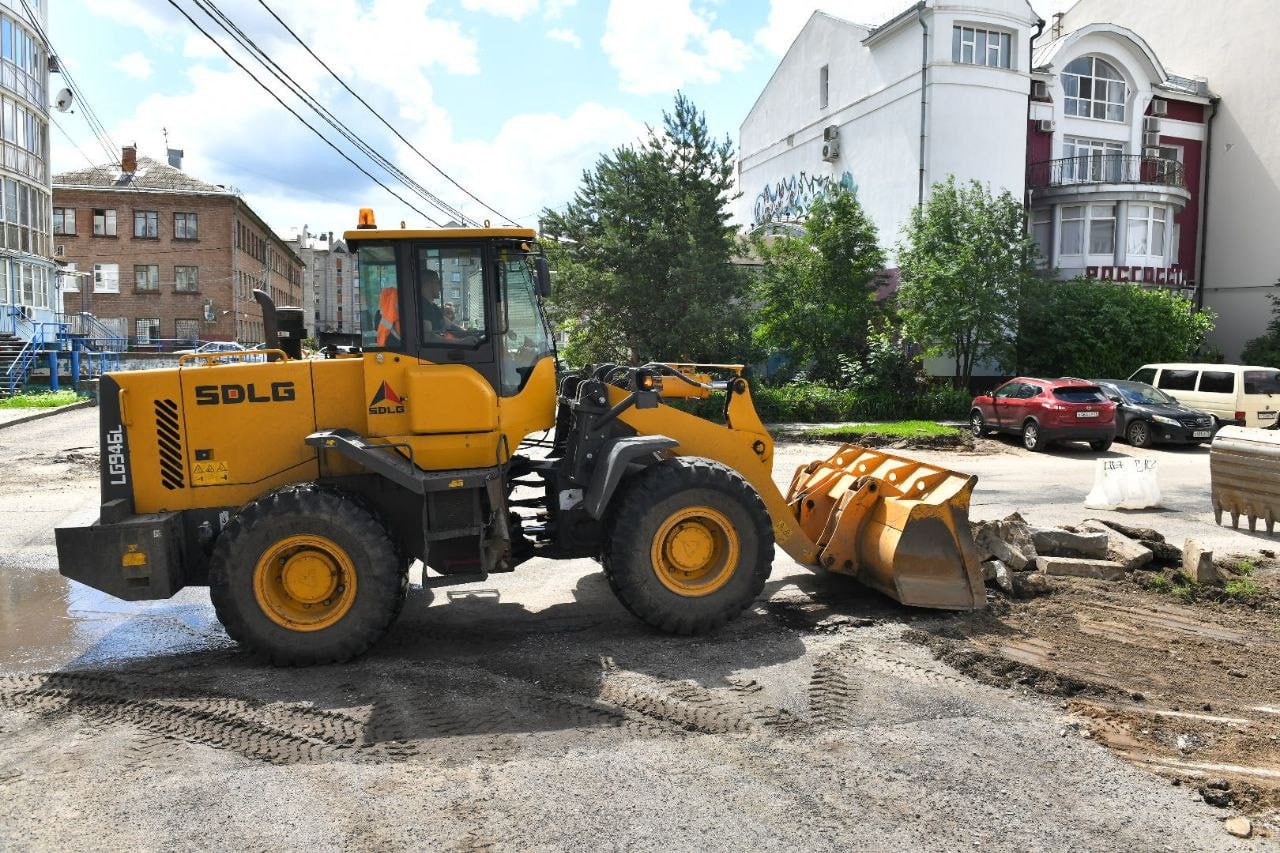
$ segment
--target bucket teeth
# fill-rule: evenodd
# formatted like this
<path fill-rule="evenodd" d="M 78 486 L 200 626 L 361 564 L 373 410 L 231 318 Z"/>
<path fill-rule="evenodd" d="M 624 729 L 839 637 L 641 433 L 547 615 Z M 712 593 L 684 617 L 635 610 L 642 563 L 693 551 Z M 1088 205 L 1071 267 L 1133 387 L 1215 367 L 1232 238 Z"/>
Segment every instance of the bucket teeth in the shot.
<path fill-rule="evenodd" d="M 1221 526 L 1224 513 L 1229 516 L 1233 528 L 1238 529 L 1243 515 L 1250 532 L 1256 532 L 1260 521 L 1269 535 L 1273 535 L 1276 520 L 1280 515 L 1280 433 L 1270 430 L 1229 426 L 1221 428 L 1214 438 L 1210 452 L 1211 499 L 1215 522 Z"/>
<path fill-rule="evenodd" d="M 968 521 L 969 501 L 977 478 L 897 455 L 846 444 L 825 460 L 817 460 L 797 469 L 786 500 L 804 533 L 818 545 L 817 563 L 834 572 L 849 574 L 907 605 L 952 609 L 976 609 L 985 605 L 985 591 Z"/>

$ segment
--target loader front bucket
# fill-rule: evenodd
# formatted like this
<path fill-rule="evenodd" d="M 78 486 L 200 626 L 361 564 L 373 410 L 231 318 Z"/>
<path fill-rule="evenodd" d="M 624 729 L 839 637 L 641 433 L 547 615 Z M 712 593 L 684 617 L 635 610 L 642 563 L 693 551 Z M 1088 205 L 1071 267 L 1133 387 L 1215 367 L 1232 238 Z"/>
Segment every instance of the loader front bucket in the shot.
<path fill-rule="evenodd" d="M 831 571 L 849 575 L 907 605 L 945 609 L 979 609 L 985 605 L 985 591 L 979 560 L 968 522 L 969 503 L 977 478 L 884 452 L 847 444 L 827 459 L 816 461 L 797 469 L 786 500 L 802 530 L 818 545 L 818 563 Z"/>
<path fill-rule="evenodd" d="M 1229 515 L 1233 527 L 1238 527 L 1241 515 L 1245 517 L 1251 532 L 1260 521 L 1271 535 L 1280 517 L 1280 433 L 1275 430 L 1226 426 L 1217 432 L 1212 442 L 1210 455 L 1211 497 L 1216 522 L 1222 525 L 1224 512 Z"/>

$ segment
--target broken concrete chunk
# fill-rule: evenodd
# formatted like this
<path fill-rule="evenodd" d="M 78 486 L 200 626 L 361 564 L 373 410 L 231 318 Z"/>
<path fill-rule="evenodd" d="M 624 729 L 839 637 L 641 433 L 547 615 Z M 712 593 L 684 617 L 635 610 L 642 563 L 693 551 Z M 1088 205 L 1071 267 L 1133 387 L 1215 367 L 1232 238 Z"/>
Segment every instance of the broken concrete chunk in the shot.
<path fill-rule="evenodd" d="M 1107 560 L 1041 556 L 1036 559 L 1037 568 L 1044 574 L 1054 576 L 1067 576 L 1108 580 L 1118 580 L 1124 577 L 1124 569 L 1121 564 Z"/>
<path fill-rule="evenodd" d="M 999 561 L 993 561 L 995 572 L 995 580 L 997 587 L 1007 594 L 1011 595 L 1015 595 L 1015 588 L 1013 579 L 1014 574 L 1007 565 Z"/>
<path fill-rule="evenodd" d="M 1089 531 L 1105 533 L 1108 537 L 1107 559 L 1120 563 L 1126 571 L 1132 571 L 1149 564 L 1153 559 L 1153 552 L 1133 539 L 1109 527 L 1101 521 L 1091 519 L 1084 522 L 1083 527 Z"/>
<path fill-rule="evenodd" d="M 1132 539 L 1142 541 L 1149 540 L 1157 542 L 1164 542 L 1165 540 L 1162 534 L 1151 528 L 1130 526 L 1119 522 L 1105 519 L 1096 519 L 1103 524 Z"/>
<path fill-rule="evenodd" d="M 1002 538 L 1030 559 L 1034 559 L 1037 555 L 1034 548 L 1030 527 L 1018 512 L 1014 512 L 1002 520 Z"/>
<path fill-rule="evenodd" d="M 1028 599 L 1043 595 L 1050 594 L 1053 590 L 1052 584 L 1045 576 L 1035 573 L 1014 574 L 1011 579 L 1013 584 L 1015 597 L 1022 599 Z"/>
<path fill-rule="evenodd" d="M 1038 555 L 1068 557 L 1105 558 L 1108 550 L 1108 536 L 1104 533 L 1095 532 L 1077 533 L 1055 528 L 1049 529 L 1036 529 L 1032 531 L 1032 539 Z"/>
<path fill-rule="evenodd" d="M 1185 540 L 1182 555 L 1182 571 L 1199 584 L 1209 584 L 1217 582 L 1219 578 L 1213 563 L 1213 552 L 1203 548 L 1195 538 L 1189 538 Z"/>
<path fill-rule="evenodd" d="M 1250 819 L 1243 817 L 1235 817 L 1229 819 L 1224 822 L 1224 827 L 1227 832 L 1232 835 L 1241 838 L 1249 838 L 1252 834 L 1252 825 Z"/>
<path fill-rule="evenodd" d="M 991 582 L 995 580 L 996 574 L 996 564 L 1000 562 L 997 560 L 987 560 L 982 563 L 983 578 L 984 582 Z"/>
<path fill-rule="evenodd" d="M 1036 554 L 1029 530 L 1024 522 L 1016 513 L 1005 520 L 978 523 L 973 525 L 974 540 L 979 550 L 981 559 L 998 559 L 1014 571 L 1029 570 Z"/>

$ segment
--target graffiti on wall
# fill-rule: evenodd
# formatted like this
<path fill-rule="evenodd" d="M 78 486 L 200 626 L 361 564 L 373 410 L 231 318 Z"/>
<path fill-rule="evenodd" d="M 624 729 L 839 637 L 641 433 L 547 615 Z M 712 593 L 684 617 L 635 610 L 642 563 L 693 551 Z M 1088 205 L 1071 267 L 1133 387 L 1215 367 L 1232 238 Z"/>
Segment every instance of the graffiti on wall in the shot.
<path fill-rule="evenodd" d="M 753 209 L 753 227 L 772 222 L 800 220 L 805 217 L 816 200 L 822 197 L 833 184 L 856 192 L 857 186 L 850 172 L 846 171 L 837 179 L 830 175 L 810 175 L 802 171 L 764 188 L 756 198 Z"/>

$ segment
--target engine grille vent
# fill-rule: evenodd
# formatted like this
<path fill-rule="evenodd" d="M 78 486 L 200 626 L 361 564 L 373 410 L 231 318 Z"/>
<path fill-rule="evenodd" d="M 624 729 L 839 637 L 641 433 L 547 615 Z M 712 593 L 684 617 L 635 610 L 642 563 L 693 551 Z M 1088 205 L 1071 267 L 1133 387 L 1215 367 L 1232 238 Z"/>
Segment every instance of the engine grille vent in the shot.
<path fill-rule="evenodd" d="M 185 488 L 185 469 L 177 414 L 179 408 L 173 400 L 155 400 L 156 429 L 161 473 L 161 482 L 166 489 L 173 490 Z"/>

